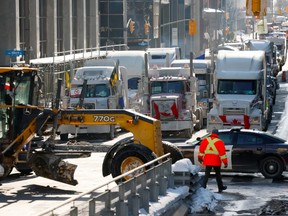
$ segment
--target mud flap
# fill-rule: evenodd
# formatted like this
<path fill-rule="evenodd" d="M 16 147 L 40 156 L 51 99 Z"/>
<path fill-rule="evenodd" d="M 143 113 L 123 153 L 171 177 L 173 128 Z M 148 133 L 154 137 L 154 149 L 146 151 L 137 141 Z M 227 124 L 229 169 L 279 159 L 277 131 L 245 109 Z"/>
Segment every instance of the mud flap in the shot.
<path fill-rule="evenodd" d="M 34 152 L 31 157 L 30 157 L 28 162 L 31 168 L 35 173 L 37 176 L 41 176 L 50 179 L 68 184 L 72 185 L 76 185 L 78 184 L 77 180 L 74 180 L 74 173 L 77 167 L 77 165 L 71 164 L 67 162 L 60 160 L 63 158 L 58 156 L 51 152 Z"/>

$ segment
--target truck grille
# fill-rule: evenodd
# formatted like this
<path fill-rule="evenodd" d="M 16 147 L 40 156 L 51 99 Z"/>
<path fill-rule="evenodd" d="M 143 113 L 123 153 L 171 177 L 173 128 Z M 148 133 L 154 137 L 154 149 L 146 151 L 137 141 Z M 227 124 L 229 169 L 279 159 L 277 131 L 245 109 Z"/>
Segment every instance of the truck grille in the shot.
<path fill-rule="evenodd" d="M 177 105 L 176 101 L 172 100 L 153 100 L 152 103 L 152 116 L 157 119 L 162 120 L 177 120 L 179 116 L 178 116 L 179 114 Z"/>
<path fill-rule="evenodd" d="M 245 115 L 245 108 L 223 108 L 223 115 Z"/>

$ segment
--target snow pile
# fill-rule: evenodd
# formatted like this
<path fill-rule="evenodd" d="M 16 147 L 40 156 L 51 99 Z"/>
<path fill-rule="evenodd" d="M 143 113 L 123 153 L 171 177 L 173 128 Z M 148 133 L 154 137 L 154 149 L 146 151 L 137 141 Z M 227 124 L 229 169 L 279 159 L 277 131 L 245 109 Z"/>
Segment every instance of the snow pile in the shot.
<path fill-rule="evenodd" d="M 190 203 L 188 203 L 190 206 L 190 213 L 195 213 L 206 212 L 208 211 L 212 213 L 217 205 L 218 201 L 214 193 L 201 187 L 202 188 L 197 189 L 194 194 L 192 194 Z"/>
<path fill-rule="evenodd" d="M 186 158 L 181 160 L 180 160 L 173 164 L 172 167 L 172 171 L 175 172 L 189 172 L 194 175 L 198 173 L 199 171 L 200 173 L 201 167 L 199 166 L 193 165 L 190 159 Z"/>
<path fill-rule="evenodd" d="M 191 197 L 191 202 L 188 202 L 189 207 L 190 209 L 190 213 L 196 213 L 205 212 L 210 211 L 208 212 L 213 212 L 218 202 L 217 194 L 214 193 L 201 187 L 201 188 L 197 189 L 190 197 Z M 178 161 L 174 164 L 172 166 L 172 171 L 175 172 L 189 172 L 193 174 L 194 175 L 200 172 L 201 171 L 201 167 L 199 166 L 193 165 L 190 159 L 186 158 Z"/>

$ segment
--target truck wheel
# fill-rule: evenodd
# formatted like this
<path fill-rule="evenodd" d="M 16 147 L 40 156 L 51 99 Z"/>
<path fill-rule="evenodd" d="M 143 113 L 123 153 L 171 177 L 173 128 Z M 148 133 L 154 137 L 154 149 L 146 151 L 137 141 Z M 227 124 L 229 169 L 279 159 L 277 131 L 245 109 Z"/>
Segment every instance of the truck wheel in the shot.
<path fill-rule="evenodd" d="M 269 178 L 269 179 L 273 178 L 277 178 L 281 176 L 283 172 L 284 168 L 282 161 L 279 158 L 271 156 L 269 157 L 267 157 L 262 160 L 260 166 L 260 170 L 262 174 L 265 178 Z"/>
<path fill-rule="evenodd" d="M 60 140 L 63 141 L 67 141 L 68 139 L 68 134 L 60 134 Z"/>
<path fill-rule="evenodd" d="M 144 164 L 156 158 L 156 155 L 148 148 L 140 144 L 131 144 L 126 146 L 125 146 L 118 151 L 115 155 L 112 162 L 111 167 L 111 173 L 113 178 L 114 178 L 124 173 Z M 115 182 L 119 183 L 127 180 L 140 173 L 144 172 L 144 169 L 140 169 L 136 173 L 129 175 L 128 175 L 121 179 Z"/>
<path fill-rule="evenodd" d="M 183 132 L 183 137 L 186 138 L 190 139 L 191 138 L 193 133 L 193 129 L 191 128 L 187 128 L 189 129 L 185 129 Z"/>
<path fill-rule="evenodd" d="M 162 141 L 163 146 L 164 154 L 170 153 L 170 157 L 172 158 L 172 164 L 173 164 L 177 161 L 183 159 L 184 157 L 182 153 L 177 146 L 171 143 L 166 141 Z"/>

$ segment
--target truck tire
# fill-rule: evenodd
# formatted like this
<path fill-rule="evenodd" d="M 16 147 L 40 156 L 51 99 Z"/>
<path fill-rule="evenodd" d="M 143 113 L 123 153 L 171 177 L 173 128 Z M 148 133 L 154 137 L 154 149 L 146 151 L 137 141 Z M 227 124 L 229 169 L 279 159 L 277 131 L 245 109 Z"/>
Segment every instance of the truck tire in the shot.
<path fill-rule="evenodd" d="M 281 177 L 282 174 L 284 170 L 284 166 L 282 161 L 278 158 L 273 156 L 270 156 L 263 159 L 260 164 L 260 170 L 262 174 L 265 178 L 274 179 L 272 178 L 277 178 Z"/>
<path fill-rule="evenodd" d="M 157 157 L 156 156 L 150 149 L 145 146 L 141 144 L 130 144 L 128 145 L 123 147 L 118 151 L 116 153 L 113 159 L 111 166 L 111 173 L 113 178 L 114 178 L 124 173 L 144 164 L 155 159 Z M 128 175 L 130 176 L 126 176 L 121 179 L 120 179 L 115 183 L 120 183 L 129 179 L 133 177 L 132 175 Z M 143 168 L 136 173 L 134 174 L 137 175 L 140 173 L 144 172 Z"/>
<path fill-rule="evenodd" d="M 68 134 L 60 134 L 60 140 L 63 141 L 67 141 L 68 139 Z"/>
<path fill-rule="evenodd" d="M 170 156 L 172 160 L 172 164 L 173 164 L 179 160 L 183 159 L 184 157 L 182 153 L 177 146 L 172 143 L 166 141 L 162 141 L 163 146 L 164 154 L 170 153 Z"/>
<path fill-rule="evenodd" d="M 28 175 L 28 174 L 32 173 L 33 170 L 32 170 L 28 164 L 16 164 L 15 167 L 17 171 L 24 175 Z"/>

